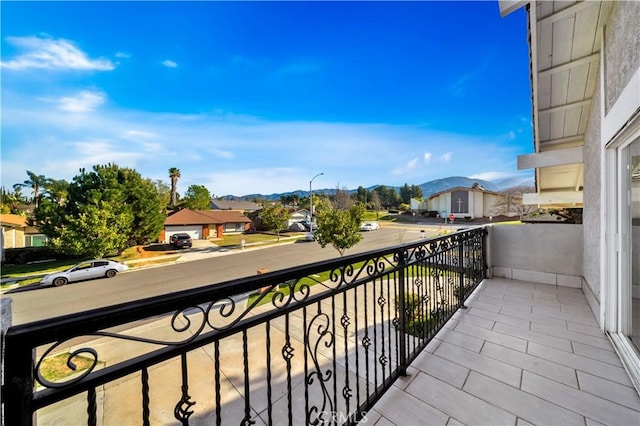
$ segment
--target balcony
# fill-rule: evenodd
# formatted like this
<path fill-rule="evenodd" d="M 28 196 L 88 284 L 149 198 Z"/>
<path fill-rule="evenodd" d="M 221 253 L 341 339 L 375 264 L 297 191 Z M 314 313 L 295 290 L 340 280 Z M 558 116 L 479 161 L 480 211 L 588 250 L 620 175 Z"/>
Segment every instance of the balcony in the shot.
<path fill-rule="evenodd" d="M 6 425 L 51 424 L 334 424 L 363 422 L 369 424 L 638 424 L 640 400 L 606 337 L 602 334 L 580 285 L 578 266 L 582 259 L 557 257 L 582 237 L 555 224 L 551 234 L 537 226 L 477 228 L 443 237 L 304 266 L 136 302 L 10 328 L 5 337 L 5 382 L 3 396 Z M 49 376 L 54 355 L 66 362 L 69 375 L 62 378 Z M 486 279 L 487 273 L 509 277 Z M 529 278 L 555 285 L 526 282 Z"/>
<path fill-rule="evenodd" d="M 609 341 L 601 331 L 581 289 L 497 278 L 485 280 L 466 302 L 468 310 L 459 310 L 409 367 L 408 376 L 400 378 L 374 407 L 369 415 L 381 425 L 433 424 L 510 425 L 536 424 L 541 425 L 598 425 L 631 425 L 640 422 L 640 399 Z"/>

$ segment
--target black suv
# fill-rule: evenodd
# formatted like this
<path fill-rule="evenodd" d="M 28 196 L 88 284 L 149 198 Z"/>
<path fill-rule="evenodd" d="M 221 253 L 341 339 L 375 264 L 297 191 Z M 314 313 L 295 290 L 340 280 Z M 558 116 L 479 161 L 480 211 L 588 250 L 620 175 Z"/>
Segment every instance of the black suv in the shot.
<path fill-rule="evenodd" d="M 192 247 L 192 241 L 191 236 L 185 233 L 179 233 L 171 236 L 171 245 L 175 248 L 181 248 Z"/>

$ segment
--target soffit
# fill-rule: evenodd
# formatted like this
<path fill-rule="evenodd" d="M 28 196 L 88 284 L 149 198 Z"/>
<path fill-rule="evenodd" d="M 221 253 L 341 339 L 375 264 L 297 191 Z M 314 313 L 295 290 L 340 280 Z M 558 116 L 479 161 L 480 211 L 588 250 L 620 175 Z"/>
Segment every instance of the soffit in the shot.
<path fill-rule="evenodd" d="M 586 1 L 539 1 L 530 4 L 529 15 L 530 46 L 533 95 L 534 133 L 535 137 L 534 144 L 537 153 L 579 146 L 583 145 L 593 97 L 599 76 L 600 58 L 599 53 L 603 28 L 611 6 L 610 2 Z M 538 193 L 561 190 L 582 191 L 583 181 L 583 167 L 582 163 L 536 168 L 536 184 Z"/>

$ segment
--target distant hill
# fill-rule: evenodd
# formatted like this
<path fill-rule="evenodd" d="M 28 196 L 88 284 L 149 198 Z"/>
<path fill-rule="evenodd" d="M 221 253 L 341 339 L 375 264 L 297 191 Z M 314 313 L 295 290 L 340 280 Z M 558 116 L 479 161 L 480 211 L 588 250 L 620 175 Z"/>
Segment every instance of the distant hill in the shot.
<path fill-rule="evenodd" d="M 516 186 L 523 185 L 529 185 L 533 186 L 533 178 L 513 178 L 503 179 L 495 183 L 487 180 L 475 179 L 465 177 L 455 176 L 434 180 L 418 185 L 422 188 L 424 199 L 434 194 L 457 187 L 462 187 L 471 188 L 475 182 L 487 190 L 492 191 L 499 191 Z M 258 194 L 251 194 L 240 196 L 227 195 L 219 198 L 231 200 L 240 199 L 252 200 L 254 199 L 279 200 L 282 196 L 297 195 L 301 198 L 305 198 L 309 196 L 309 191 L 296 190 L 291 192 L 268 194 L 270 195 Z M 335 188 L 329 189 L 320 189 L 314 190 L 314 193 L 335 194 Z M 374 185 L 365 189 L 370 191 L 381 185 Z M 399 191 L 400 187 L 389 186 Z M 355 189 L 350 191 L 355 193 Z"/>

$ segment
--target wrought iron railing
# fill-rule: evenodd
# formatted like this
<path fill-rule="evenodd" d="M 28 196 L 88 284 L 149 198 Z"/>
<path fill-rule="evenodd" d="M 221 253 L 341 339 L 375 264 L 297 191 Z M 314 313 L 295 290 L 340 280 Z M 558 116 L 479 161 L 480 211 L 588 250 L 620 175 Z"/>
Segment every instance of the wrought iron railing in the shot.
<path fill-rule="evenodd" d="M 5 382 L 3 393 L 6 425 L 53 424 L 171 424 L 177 421 L 183 424 L 325 424 L 356 423 L 366 418 L 367 412 L 459 308 L 485 275 L 485 229 L 475 228 L 442 237 L 298 267 L 10 328 L 5 337 Z"/>

